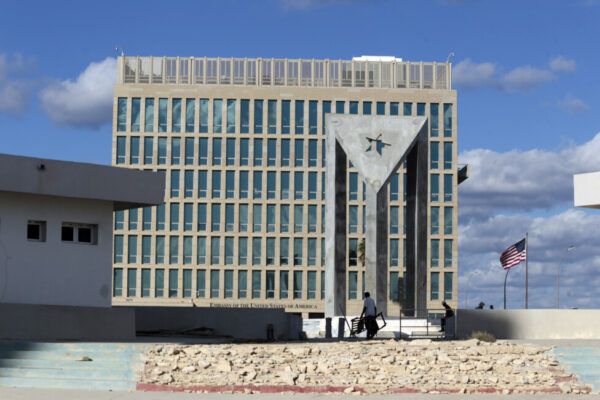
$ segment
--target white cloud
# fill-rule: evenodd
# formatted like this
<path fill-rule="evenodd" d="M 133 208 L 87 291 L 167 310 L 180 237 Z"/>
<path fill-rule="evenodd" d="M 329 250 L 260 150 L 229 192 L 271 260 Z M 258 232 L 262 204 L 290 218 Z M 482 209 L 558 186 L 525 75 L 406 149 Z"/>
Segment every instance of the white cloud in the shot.
<path fill-rule="evenodd" d="M 563 100 L 559 101 L 557 105 L 563 111 L 569 114 L 573 115 L 580 114 L 584 112 L 589 108 L 582 100 L 575 98 L 571 95 L 567 95 Z"/>
<path fill-rule="evenodd" d="M 573 200 L 573 191 L 572 174 L 600 170 L 600 132 L 592 140 L 579 146 L 572 146 L 557 152 L 542 150 L 519 151 L 515 150 L 503 153 L 485 149 L 477 149 L 460 153 L 459 158 L 461 164 L 470 164 L 470 178 L 459 186 L 459 196 L 461 219 L 465 220 L 476 219 L 484 219 L 500 212 L 527 212 L 539 209 L 549 209 L 559 206 L 571 205 Z"/>
<path fill-rule="evenodd" d="M 502 251 L 529 233 L 529 304 L 531 308 L 554 307 L 556 296 L 556 273 L 560 259 L 564 256 L 561 266 L 560 281 L 561 305 L 572 307 L 597 307 L 594 296 L 600 283 L 600 277 L 597 272 L 600 267 L 600 256 L 597 251 L 600 234 L 600 215 L 587 213 L 581 210 L 570 209 L 559 214 L 545 218 L 520 215 L 505 216 L 497 215 L 484 221 L 473 221 L 460 227 L 459 234 L 460 277 L 459 284 L 462 297 L 460 305 L 464 306 L 466 286 L 469 279 L 469 306 L 474 307 L 480 300 L 498 307 L 502 305 L 505 271 L 500 267 L 499 258 Z M 524 263 L 512 268 L 509 274 L 507 295 L 509 307 L 524 307 Z M 572 244 L 576 247 L 565 255 L 565 249 Z"/>
<path fill-rule="evenodd" d="M 0 114 L 5 114 L 17 117 L 28 108 L 31 100 L 34 82 L 26 78 L 29 72 L 35 67 L 33 61 L 24 59 L 20 54 L 14 55 L 11 60 L 6 54 L 0 54 Z"/>
<path fill-rule="evenodd" d="M 489 62 L 477 63 L 468 58 L 460 62 L 453 67 L 453 84 L 465 89 L 472 89 L 482 87 L 488 87 L 497 89 L 508 92 L 513 92 L 520 91 L 527 92 L 535 89 L 544 84 L 557 78 L 554 72 L 572 72 L 575 68 L 575 62 L 560 56 L 551 60 L 549 64 L 550 69 L 539 68 L 528 65 L 519 66 L 507 72 L 503 72 L 501 67 L 495 63 Z"/>
<path fill-rule="evenodd" d="M 110 123 L 112 118 L 113 88 L 116 81 L 116 58 L 108 58 L 98 63 L 92 62 L 74 81 L 68 80 L 51 84 L 40 92 L 41 107 L 56 126 L 84 127 L 92 129 L 96 129 L 105 124 Z"/>
<path fill-rule="evenodd" d="M 576 64 L 574 60 L 566 58 L 562 56 L 558 56 L 550 61 L 549 64 L 551 70 L 555 71 L 568 72 L 572 72 L 575 70 Z"/>

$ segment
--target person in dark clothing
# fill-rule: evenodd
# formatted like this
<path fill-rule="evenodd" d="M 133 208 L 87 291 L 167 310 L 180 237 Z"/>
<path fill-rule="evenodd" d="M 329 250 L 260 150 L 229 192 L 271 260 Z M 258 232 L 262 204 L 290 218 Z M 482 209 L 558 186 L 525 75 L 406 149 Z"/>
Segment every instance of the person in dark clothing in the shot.
<path fill-rule="evenodd" d="M 367 333 L 367 339 L 370 339 L 376 335 L 378 328 L 376 320 L 376 308 L 374 300 L 370 296 L 370 292 L 365 292 L 364 297 L 365 295 L 364 306 L 360 318 L 362 319 L 364 314 L 365 326 Z"/>
<path fill-rule="evenodd" d="M 451 307 L 447 304 L 445 300 L 442 303 L 445 309 L 445 316 L 441 318 L 441 331 L 445 331 L 446 323 L 446 319 L 454 316 L 454 312 Z"/>

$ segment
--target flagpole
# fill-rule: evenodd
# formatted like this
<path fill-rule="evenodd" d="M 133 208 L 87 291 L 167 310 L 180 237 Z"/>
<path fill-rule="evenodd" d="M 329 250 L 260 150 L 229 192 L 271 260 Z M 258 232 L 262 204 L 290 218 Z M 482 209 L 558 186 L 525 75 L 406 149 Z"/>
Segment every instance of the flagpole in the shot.
<path fill-rule="evenodd" d="M 506 309 L 506 289 L 507 277 L 510 270 L 510 268 L 509 267 L 506 271 L 505 279 L 504 284 L 504 309 Z"/>
<path fill-rule="evenodd" d="M 525 283 L 526 287 L 525 288 L 525 308 L 528 309 L 528 254 L 529 256 L 528 247 L 528 232 L 526 232 L 526 241 L 525 245 L 526 257 L 526 264 Z"/>

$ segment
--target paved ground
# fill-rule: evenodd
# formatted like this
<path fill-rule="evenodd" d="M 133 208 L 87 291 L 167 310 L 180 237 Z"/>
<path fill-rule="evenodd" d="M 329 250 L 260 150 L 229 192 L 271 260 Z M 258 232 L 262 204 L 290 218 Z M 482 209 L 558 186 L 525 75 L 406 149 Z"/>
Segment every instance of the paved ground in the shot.
<path fill-rule="evenodd" d="M 598 395 L 567 395 L 555 394 L 542 396 L 538 395 L 527 395 L 517 394 L 504 396 L 500 395 L 481 395 L 407 394 L 357 396 L 349 395 L 270 395 L 214 394 L 147 392 L 95 392 L 76 390 L 41 389 L 8 388 L 0 387 L 0 399 L 5 400 L 134 400 L 189 400 L 193 399 L 202 400 L 256 400 L 260 399 L 271 400 L 314 400 L 323 398 L 345 400 L 355 399 L 378 400 L 473 400 L 477 399 L 494 400 L 504 399 L 515 400 L 539 400 L 543 398 L 550 398 L 554 400 L 591 399 L 598 399 Z"/>

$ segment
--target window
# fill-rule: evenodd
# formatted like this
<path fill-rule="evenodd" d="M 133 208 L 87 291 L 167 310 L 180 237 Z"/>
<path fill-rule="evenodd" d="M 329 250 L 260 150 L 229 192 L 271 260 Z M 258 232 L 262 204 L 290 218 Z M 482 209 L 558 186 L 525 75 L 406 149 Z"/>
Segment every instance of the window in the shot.
<path fill-rule="evenodd" d="M 325 135 L 326 131 L 326 124 L 325 117 L 326 119 L 326 114 L 331 113 L 331 101 L 323 101 L 322 104 L 322 125 L 321 123 L 322 130 L 321 134 Z"/>
<path fill-rule="evenodd" d="M 303 205 L 294 205 L 294 231 L 295 233 L 299 233 L 303 232 Z"/>
<path fill-rule="evenodd" d="M 179 262 L 179 237 L 177 236 L 170 236 L 169 241 L 169 263 L 172 264 L 178 264 Z"/>
<path fill-rule="evenodd" d="M 241 101 L 240 114 L 241 123 L 240 130 L 241 133 L 249 133 L 249 107 L 250 101 L 246 99 L 242 99 Z"/>
<path fill-rule="evenodd" d="M 350 271 L 349 273 L 348 292 L 348 299 L 350 300 L 354 300 L 358 299 L 358 273 L 354 271 Z"/>
<path fill-rule="evenodd" d="M 298 266 L 303 264 L 303 239 L 301 238 L 294 238 L 294 266 Z"/>
<path fill-rule="evenodd" d="M 275 199 L 276 197 L 276 172 L 274 171 L 268 171 L 267 174 L 267 199 Z"/>
<path fill-rule="evenodd" d="M 218 270 L 211 270 L 210 273 L 210 297 L 213 298 L 217 298 L 219 297 L 220 275 L 220 271 Z"/>
<path fill-rule="evenodd" d="M 198 164 L 201 165 L 208 165 L 208 138 L 199 138 L 198 153 Z"/>
<path fill-rule="evenodd" d="M 206 237 L 201 236 L 197 238 L 197 264 L 206 264 Z"/>
<path fill-rule="evenodd" d="M 266 265 L 274 265 L 275 263 L 275 238 L 267 238 L 266 241 Z"/>
<path fill-rule="evenodd" d="M 453 175 L 451 174 L 445 174 L 444 177 L 444 201 L 452 201 L 452 196 L 453 190 L 452 185 L 453 187 Z"/>
<path fill-rule="evenodd" d="M 289 205 L 281 205 L 280 208 L 280 232 L 289 232 Z"/>
<path fill-rule="evenodd" d="M 444 275 L 444 300 L 452 300 L 453 298 L 453 273 L 451 272 L 445 272 Z"/>
<path fill-rule="evenodd" d="M 390 105 L 390 115 L 395 115 L 395 116 L 399 115 L 399 103 L 397 102 L 391 102 Z"/>
<path fill-rule="evenodd" d="M 344 114 L 345 110 L 345 102 L 343 101 L 336 101 L 335 106 L 336 106 L 335 111 L 336 109 L 336 114 Z"/>
<path fill-rule="evenodd" d="M 267 109 L 268 117 L 268 133 L 276 133 L 277 109 L 277 100 L 268 100 L 268 111 Z"/>
<path fill-rule="evenodd" d="M 379 115 L 385 115 L 385 102 L 377 102 L 376 105 L 376 114 Z"/>
<path fill-rule="evenodd" d="M 218 265 L 220 262 L 220 237 L 212 237 L 211 240 L 211 264 L 214 265 Z"/>
<path fill-rule="evenodd" d="M 310 101 L 309 102 L 309 134 L 312 135 L 316 135 L 317 133 L 317 113 L 318 101 L 314 101 L 312 100 Z"/>
<path fill-rule="evenodd" d="M 453 267 L 453 259 L 452 255 L 453 249 L 453 240 L 451 239 L 445 239 L 444 242 L 444 267 L 449 268 Z"/>
<path fill-rule="evenodd" d="M 254 100 L 254 133 L 263 133 L 263 100 Z M 270 118 L 270 113 L 269 116 Z"/>
<path fill-rule="evenodd" d="M 317 172 L 308 172 L 308 199 L 311 200 L 316 200 L 317 198 Z"/>
<path fill-rule="evenodd" d="M 304 143 L 303 139 L 297 139 L 294 141 L 295 163 L 295 167 L 302 167 L 303 165 L 304 153 Z"/>
<path fill-rule="evenodd" d="M 444 234 L 452 234 L 453 232 L 453 208 L 451 207 L 445 207 L 444 210 Z"/>
<path fill-rule="evenodd" d="M 439 168 L 439 142 L 430 142 L 430 167 L 431 169 L 435 169 Z"/>
<path fill-rule="evenodd" d="M 408 116 L 412 115 L 412 103 L 406 102 L 404 103 L 403 104 L 403 114 L 404 116 Z"/>
<path fill-rule="evenodd" d="M 187 98 L 189 99 L 186 99 L 186 109 L 185 132 L 189 133 L 193 133 L 194 131 L 195 119 L 195 99 L 191 98 Z"/>
<path fill-rule="evenodd" d="M 289 238 L 280 238 L 280 265 L 285 266 L 289 264 Z"/>
<path fill-rule="evenodd" d="M 179 138 L 173 137 L 171 140 L 171 164 L 174 165 L 179 165 L 180 163 L 181 149 L 181 139 Z"/>
<path fill-rule="evenodd" d="M 184 173 L 184 196 L 185 198 L 189 198 L 193 197 L 194 171 L 192 170 L 186 170 Z"/>
<path fill-rule="evenodd" d="M 117 139 L 117 154 L 116 163 L 119 164 L 124 164 L 126 161 L 126 137 L 122 136 L 118 136 Z"/>
<path fill-rule="evenodd" d="M 301 271 L 294 271 L 293 278 L 294 279 L 293 284 L 293 298 L 296 299 L 302 299 L 302 288 L 303 272 Z"/>
<path fill-rule="evenodd" d="M 234 238 L 232 237 L 226 237 L 225 240 L 225 265 L 233 265 L 234 261 Z"/>
<path fill-rule="evenodd" d="M 398 201 L 399 199 L 399 175 L 396 173 L 394 173 L 391 178 L 390 181 L 389 192 L 390 190 L 390 201 Z"/>
<path fill-rule="evenodd" d="M 354 200 L 358 200 L 358 173 L 352 171 L 349 175 L 349 199 L 350 201 Z"/>
<path fill-rule="evenodd" d="M 431 253 L 430 258 L 430 266 L 433 267 L 439 267 L 439 239 L 431 239 L 430 249 Z"/>
<path fill-rule="evenodd" d="M 290 165 L 290 140 L 288 139 L 282 139 L 281 142 L 281 165 L 282 167 L 286 167 Z"/>
<path fill-rule="evenodd" d="M 122 132 L 126 131 L 127 111 L 127 98 L 120 97 L 118 98 L 117 115 L 117 131 Z"/>
<path fill-rule="evenodd" d="M 315 205 L 308 205 L 308 232 L 311 233 L 315 233 L 317 230 L 317 206 Z"/>
<path fill-rule="evenodd" d="M 206 270 L 202 269 L 196 271 L 196 297 L 201 298 L 207 297 L 206 296 Z"/>
<path fill-rule="evenodd" d="M 399 240 L 397 239 L 390 239 L 390 266 L 392 267 L 396 267 L 400 264 L 398 264 L 399 260 L 398 261 L 399 253 Z"/>
<path fill-rule="evenodd" d="M 179 203 L 171 203 L 170 206 L 170 230 L 173 231 L 179 230 Z"/>
<path fill-rule="evenodd" d="M 294 172 L 294 189 L 295 193 L 294 195 L 294 199 L 298 200 L 303 199 L 303 172 L 299 171 L 295 171 L 297 172 Z"/>
<path fill-rule="evenodd" d="M 262 205 L 260 204 L 254 204 L 253 207 L 253 232 L 260 232 L 262 229 Z"/>
<path fill-rule="evenodd" d="M 315 238 L 308 238 L 307 241 L 307 265 L 310 266 L 316 266 L 317 259 L 316 255 L 317 245 L 317 239 Z"/>
<path fill-rule="evenodd" d="M 312 139 L 308 141 L 309 153 L 308 167 L 317 167 L 317 152 L 318 140 L 314 139 Z"/>
<path fill-rule="evenodd" d="M 29 220 L 27 226 L 27 239 L 30 241 L 37 241 L 42 242 L 46 241 L 46 221 L 33 221 Z"/>
<path fill-rule="evenodd" d="M 159 101 L 159 107 L 158 124 L 159 132 L 167 132 L 167 117 L 168 99 L 164 98 L 160 98 Z"/>
<path fill-rule="evenodd" d="M 235 119 L 236 113 L 236 100 L 234 99 L 228 99 L 227 102 L 227 133 L 235 133 L 236 127 L 236 123 Z"/>
<path fill-rule="evenodd" d="M 185 159 L 184 161 L 185 165 L 193 165 L 194 163 L 194 138 L 186 138 L 185 141 Z"/>
<path fill-rule="evenodd" d="M 114 263 L 122 263 L 123 261 L 123 235 L 115 235 L 114 238 Z"/>
<path fill-rule="evenodd" d="M 140 148 L 140 138 L 138 137 L 130 137 L 130 163 L 133 164 L 138 164 L 139 162 Z"/>
<path fill-rule="evenodd" d="M 284 134 L 289 134 L 290 132 L 290 100 L 282 100 L 281 105 L 281 133 Z"/>
<path fill-rule="evenodd" d="M 226 165 L 231 166 L 235 165 L 235 147 L 236 143 L 235 139 L 231 138 L 228 138 L 226 142 Z"/>
<path fill-rule="evenodd" d="M 247 278 L 247 270 L 239 270 L 238 273 L 238 297 L 239 299 L 243 299 L 247 298 L 247 289 L 248 285 Z"/>
<path fill-rule="evenodd" d="M 359 105 L 358 101 L 350 101 L 349 106 L 349 113 L 353 115 L 359 114 L 358 113 L 358 109 L 359 109 L 358 105 Z"/>
<path fill-rule="evenodd" d="M 307 274 L 307 299 L 316 299 L 317 289 L 316 275 L 316 271 L 308 271 Z"/>
<path fill-rule="evenodd" d="M 452 169 L 452 142 L 444 142 L 443 147 L 444 145 L 444 169 Z"/>
<path fill-rule="evenodd" d="M 390 234 L 398 234 L 399 232 L 399 207 L 397 206 L 394 206 L 390 207 L 390 230 Z"/>
<path fill-rule="evenodd" d="M 389 288 L 389 299 L 393 301 L 399 301 L 399 273 L 397 272 L 392 272 L 390 273 Z"/>
<path fill-rule="evenodd" d="M 417 103 L 417 116 L 424 116 L 425 114 L 425 103 Z"/>
<path fill-rule="evenodd" d="M 240 166 L 248 166 L 249 164 L 249 139 L 242 138 L 244 139 L 240 139 Z"/>
<path fill-rule="evenodd" d="M 443 107 L 443 116 L 444 122 L 443 120 L 444 132 L 444 137 L 452 137 L 452 104 L 444 104 Z"/>
<path fill-rule="evenodd" d="M 430 233 L 433 234 L 439 234 L 439 207 L 431 207 L 430 228 Z"/>
<path fill-rule="evenodd" d="M 152 164 L 153 160 L 153 138 L 151 137 L 145 137 L 144 140 L 144 163 L 145 165 Z"/>
<path fill-rule="evenodd" d="M 178 270 L 176 269 L 169 269 L 169 281 L 168 296 L 169 298 L 173 298 L 178 296 Z"/>
<path fill-rule="evenodd" d="M 224 273 L 224 298 L 233 298 L 233 291 L 234 271 L 232 270 L 225 270 Z"/>
<path fill-rule="evenodd" d="M 137 261 L 137 236 L 135 235 L 129 235 L 128 238 L 128 261 L 126 261 L 130 264 L 138 262 Z"/>
<path fill-rule="evenodd" d="M 253 156 L 254 157 L 253 161 L 253 165 L 256 166 L 262 166 L 262 162 L 263 152 L 262 143 L 263 143 L 262 139 L 254 139 L 254 143 Z"/>
<path fill-rule="evenodd" d="M 127 297 L 133 297 L 137 295 L 136 293 L 136 289 L 137 271 L 135 268 L 130 268 L 128 269 L 127 270 Z"/>
<path fill-rule="evenodd" d="M 320 298 L 323 299 L 325 298 L 325 271 L 321 271 L 321 294 Z"/>
<path fill-rule="evenodd" d="M 171 188 L 170 193 L 171 197 L 179 197 L 180 183 L 180 171 L 178 170 L 171 170 L 170 179 Z"/>
<path fill-rule="evenodd" d="M 155 297 L 163 297 L 164 295 L 164 269 L 156 269 L 155 272 Z"/>
<path fill-rule="evenodd" d="M 193 229 L 193 203 L 185 203 L 184 206 L 184 231 L 192 231 Z"/>
<path fill-rule="evenodd" d="M 295 103 L 295 133 L 298 134 L 302 134 L 304 129 L 304 100 L 296 100 Z"/>
<path fill-rule="evenodd" d="M 159 137 L 158 140 L 158 164 L 161 165 L 165 165 L 167 161 L 167 138 L 165 137 Z"/>
<path fill-rule="evenodd" d="M 150 264 L 151 262 L 151 251 L 152 253 L 151 241 L 152 237 L 147 235 L 143 235 L 145 236 L 142 236 L 142 264 Z"/>
<path fill-rule="evenodd" d="M 62 224 L 61 233 L 61 240 L 65 242 L 72 242 L 82 244 L 97 245 L 97 235 L 98 225 L 92 224 L 68 223 L 66 222 Z"/>
<path fill-rule="evenodd" d="M 155 263 L 158 264 L 164 264 L 165 249 L 165 237 L 163 236 L 156 236 L 155 241 Z"/>
<path fill-rule="evenodd" d="M 363 114 L 366 115 L 370 115 L 372 112 L 372 103 L 370 102 L 363 102 Z"/>
<path fill-rule="evenodd" d="M 220 198 L 221 196 L 221 171 L 219 170 L 213 170 L 212 173 L 212 197 L 215 198 Z"/>
<path fill-rule="evenodd" d="M 256 237 L 252 239 L 252 256 L 253 260 L 252 264 L 255 265 L 261 265 L 262 260 L 261 243 L 261 239 L 260 237 Z"/>
<path fill-rule="evenodd" d="M 275 139 L 268 139 L 267 144 L 267 165 L 270 166 L 276 166 L 276 160 L 277 144 L 277 140 Z"/>
<path fill-rule="evenodd" d="M 285 171 L 281 171 L 280 174 L 280 178 L 281 182 L 280 186 L 280 198 L 281 200 L 285 200 L 289 199 L 289 191 L 290 187 L 289 178 L 289 172 Z"/>
<path fill-rule="evenodd" d="M 439 201 L 439 174 L 431 174 L 430 179 L 430 201 Z"/>
<path fill-rule="evenodd" d="M 349 262 L 349 266 L 357 266 L 358 264 L 358 239 L 354 238 L 350 238 L 352 239 L 349 239 L 349 245 L 348 247 L 349 251 L 348 256 Z"/>
<path fill-rule="evenodd" d="M 124 229 L 124 213 L 126 213 L 122 210 L 114 212 L 114 229 L 116 230 L 120 230 Z"/>
<path fill-rule="evenodd" d="M 266 297 L 267 299 L 271 299 L 275 297 L 275 271 L 266 271 Z"/>
<path fill-rule="evenodd" d="M 238 240 L 238 264 L 241 265 L 247 265 L 248 263 L 248 238 L 244 237 L 239 237 Z"/>
<path fill-rule="evenodd" d="M 128 229 L 131 230 L 137 230 L 138 228 L 138 209 L 130 209 L 128 212 Z"/>
<path fill-rule="evenodd" d="M 213 138 L 212 155 L 212 164 L 213 166 L 217 166 L 221 165 L 221 154 L 222 140 L 219 138 Z"/>
<path fill-rule="evenodd" d="M 247 199 L 249 195 L 248 192 L 248 188 L 249 184 L 248 171 L 240 171 L 239 174 L 239 198 L 242 199 Z"/>
<path fill-rule="evenodd" d="M 183 297 L 186 298 L 191 298 L 192 296 L 192 270 L 190 269 L 184 269 L 183 272 L 183 280 L 182 284 L 183 288 Z"/>
<path fill-rule="evenodd" d="M 349 207 L 349 233 L 358 233 L 358 206 L 352 205 L 350 206 Z"/>
<path fill-rule="evenodd" d="M 239 207 L 239 225 L 238 230 L 241 232 L 247 232 L 248 230 L 248 205 L 246 204 L 240 204 Z"/>
<path fill-rule="evenodd" d="M 289 296 L 288 292 L 289 288 L 289 272 L 287 271 L 280 271 L 280 289 L 279 298 L 282 299 L 287 299 Z"/>
<path fill-rule="evenodd" d="M 430 300 L 438 300 L 439 298 L 439 272 L 431 272 L 430 287 Z"/>
<path fill-rule="evenodd" d="M 212 203 L 211 206 L 211 231 L 214 232 L 219 232 L 220 230 L 220 216 L 221 204 L 219 203 Z"/>
<path fill-rule="evenodd" d="M 269 204 L 266 209 L 267 227 L 267 232 L 275 232 L 276 230 L 276 206 L 273 204 Z"/>
<path fill-rule="evenodd" d="M 213 99 L 213 133 L 221 133 L 222 131 L 222 99 Z"/>
<path fill-rule="evenodd" d="M 253 174 L 253 198 L 256 199 L 261 199 L 262 197 L 262 171 L 254 171 Z"/>
<path fill-rule="evenodd" d="M 118 296 L 122 296 L 123 280 L 123 269 L 121 268 L 115 268 L 113 271 L 113 296 L 118 297 Z"/>
<path fill-rule="evenodd" d="M 235 226 L 234 221 L 234 209 L 235 205 L 233 204 L 226 204 L 225 207 L 225 230 L 226 232 L 230 232 L 234 231 Z"/>
<path fill-rule="evenodd" d="M 197 209 L 197 230 L 200 231 L 206 231 L 207 227 L 206 228 L 207 220 L 207 205 L 204 203 L 199 203 Z"/>
<path fill-rule="evenodd" d="M 181 99 L 179 98 L 173 98 L 172 101 L 172 132 L 181 132 Z"/>
<path fill-rule="evenodd" d="M 252 271 L 252 298 L 260 298 L 261 296 L 261 271 Z"/>

